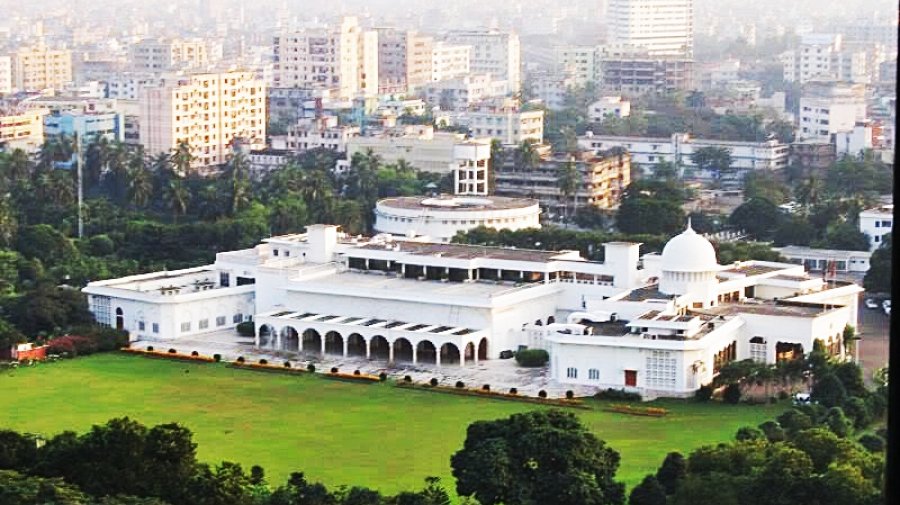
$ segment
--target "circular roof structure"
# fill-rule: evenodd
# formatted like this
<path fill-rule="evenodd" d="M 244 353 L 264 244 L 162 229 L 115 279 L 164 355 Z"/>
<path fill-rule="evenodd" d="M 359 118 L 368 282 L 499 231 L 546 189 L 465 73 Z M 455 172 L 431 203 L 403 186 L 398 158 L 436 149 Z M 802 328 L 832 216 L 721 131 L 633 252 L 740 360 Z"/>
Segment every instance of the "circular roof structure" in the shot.
<path fill-rule="evenodd" d="M 717 270 L 719 266 L 714 248 L 710 241 L 693 230 L 688 222 L 687 230 L 668 241 L 663 250 L 661 260 L 661 267 L 662 271 L 683 272 L 709 272 Z"/>
<path fill-rule="evenodd" d="M 491 196 L 439 196 L 435 197 L 400 197 L 384 199 L 377 203 L 378 207 L 387 208 L 411 210 L 461 212 L 470 212 L 497 211 L 529 208 L 539 205 L 536 200 L 524 198 L 515 198 Z"/>

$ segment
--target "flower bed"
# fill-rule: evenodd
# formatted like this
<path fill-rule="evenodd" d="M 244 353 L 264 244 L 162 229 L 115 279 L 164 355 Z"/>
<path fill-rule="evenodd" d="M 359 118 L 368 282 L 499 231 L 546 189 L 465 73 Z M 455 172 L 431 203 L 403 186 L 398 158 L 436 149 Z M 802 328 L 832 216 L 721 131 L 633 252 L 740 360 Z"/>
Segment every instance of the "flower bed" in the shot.
<path fill-rule="evenodd" d="M 604 411 L 620 413 L 632 415 L 656 417 L 665 417 L 669 412 L 667 409 L 654 407 L 634 407 L 630 405 L 618 404 L 614 404 L 604 408 Z"/>
<path fill-rule="evenodd" d="M 272 364 L 264 363 L 266 364 L 234 361 L 227 366 L 235 368 L 266 372 L 294 374 L 295 375 L 308 373 L 306 369 L 304 368 L 287 367 L 283 365 Z"/>
<path fill-rule="evenodd" d="M 199 355 L 191 355 L 159 351 L 128 348 L 122 348 L 121 352 L 140 355 L 154 358 L 169 359 L 175 360 L 208 363 L 212 363 L 216 361 L 213 358 Z"/>
<path fill-rule="evenodd" d="M 354 374 L 335 372 L 331 372 L 327 374 L 323 374 L 323 377 L 339 380 L 344 380 L 368 383 L 374 383 L 382 381 L 379 376 L 366 374 Z"/>
<path fill-rule="evenodd" d="M 585 409 L 591 408 L 582 401 L 577 399 L 568 399 L 560 398 L 556 399 L 525 396 L 515 393 L 511 393 L 487 390 L 483 389 L 459 388 L 446 386 L 435 386 L 405 382 L 397 382 L 395 386 L 404 388 L 434 391 L 438 392 L 465 396 L 484 397 L 501 400 L 507 400 L 538 404 Z"/>

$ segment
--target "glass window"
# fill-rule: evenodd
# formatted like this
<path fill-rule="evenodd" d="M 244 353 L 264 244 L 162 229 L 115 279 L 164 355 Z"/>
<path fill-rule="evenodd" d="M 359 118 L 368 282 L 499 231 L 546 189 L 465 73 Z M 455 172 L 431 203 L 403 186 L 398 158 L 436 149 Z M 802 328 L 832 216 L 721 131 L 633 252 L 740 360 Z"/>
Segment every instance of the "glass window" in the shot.
<path fill-rule="evenodd" d="M 145 329 L 145 322 L 143 321 L 139 321 L 138 324 L 138 328 L 140 331 L 144 331 Z"/>
<path fill-rule="evenodd" d="M 599 370 L 597 369 L 589 369 L 589 379 L 592 380 L 599 380 Z"/>
<path fill-rule="evenodd" d="M 216 326 L 220 327 L 225 325 L 227 320 L 226 316 L 218 316 L 216 319 Z"/>
<path fill-rule="evenodd" d="M 238 313 L 233 316 L 233 323 L 238 324 L 236 323 L 241 323 L 243 320 L 243 315 L 240 313 Z"/>
<path fill-rule="evenodd" d="M 207 329 L 209 325 L 209 321 L 208 319 L 204 319 L 199 321 L 199 328 L 200 330 Z"/>
<path fill-rule="evenodd" d="M 577 379 L 577 368 L 572 367 L 568 367 L 570 368 L 567 368 L 567 378 Z"/>
<path fill-rule="evenodd" d="M 191 323 L 189 322 L 184 322 L 182 323 L 181 324 L 181 332 L 183 333 L 191 331 Z"/>
<path fill-rule="evenodd" d="M 159 333 L 159 327 L 158 323 L 152 323 L 152 332 L 155 333 Z"/>

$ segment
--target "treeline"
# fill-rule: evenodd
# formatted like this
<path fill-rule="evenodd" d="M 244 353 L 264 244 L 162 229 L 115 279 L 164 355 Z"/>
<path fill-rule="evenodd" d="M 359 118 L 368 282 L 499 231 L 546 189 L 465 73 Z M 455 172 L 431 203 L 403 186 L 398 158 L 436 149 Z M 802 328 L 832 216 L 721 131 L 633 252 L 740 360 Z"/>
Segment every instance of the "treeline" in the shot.
<path fill-rule="evenodd" d="M 0 432 L 0 503 L 32 504 L 165 505 L 450 505 L 449 495 L 437 478 L 427 478 L 423 490 L 387 496 L 377 491 L 358 486 L 329 489 L 321 483 L 311 482 L 300 472 L 292 473 L 286 483 L 274 487 L 266 479 L 264 469 L 256 465 L 247 470 L 237 463 L 225 462 L 213 466 L 198 462 L 192 432 L 177 424 L 164 424 L 148 427 L 128 418 L 118 418 L 96 426 L 86 433 L 64 432 L 45 441 L 29 435 L 7 430 Z"/>

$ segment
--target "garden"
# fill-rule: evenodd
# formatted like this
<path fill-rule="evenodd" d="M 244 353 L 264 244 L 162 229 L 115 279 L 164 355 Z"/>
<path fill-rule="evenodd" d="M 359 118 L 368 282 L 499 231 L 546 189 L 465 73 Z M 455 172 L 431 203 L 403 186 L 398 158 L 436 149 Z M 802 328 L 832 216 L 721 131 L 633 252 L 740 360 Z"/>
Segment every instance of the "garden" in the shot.
<path fill-rule="evenodd" d="M 376 382 L 363 386 L 353 380 L 331 380 L 319 374 L 261 374 L 225 364 L 162 360 L 117 353 L 92 356 L 3 372 L 0 379 L 6 390 L 16 391 L 0 414 L 0 427 L 51 436 L 69 428 L 80 432 L 114 417 L 127 416 L 147 424 L 179 422 L 194 431 L 201 460 L 213 462 L 225 460 L 265 466 L 273 480 L 282 480 L 298 469 L 330 486 L 358 483 L 389 493 L 412 488 L 431 474 L 452 482 L 448 458 L 462 446 L 467 425 L 476 420 L 494 419 L 546 407 L 511 401 L 498 401 L 489 395 L 436 394 L 416 388 L 397 388 L 391 383 Z M 750 406 L 668 400 L 634 406 L 666 409 L 665 417 L 626 415 L 615 411 L 624 402 L 592 400 L 583 402 L 592 409 L 572 409 L 587 427 L 623 455 L 619 476 L 629 487 L 635 485 L 671 451 L 689 452 L 701 445 L 730 440 L 738 428 L 772 419 L 788 407 L 786 403 Z"/>

